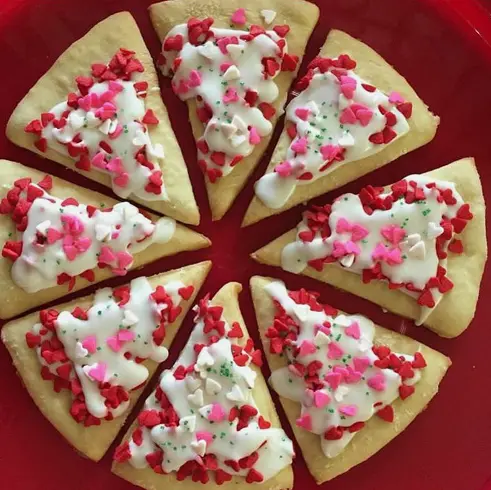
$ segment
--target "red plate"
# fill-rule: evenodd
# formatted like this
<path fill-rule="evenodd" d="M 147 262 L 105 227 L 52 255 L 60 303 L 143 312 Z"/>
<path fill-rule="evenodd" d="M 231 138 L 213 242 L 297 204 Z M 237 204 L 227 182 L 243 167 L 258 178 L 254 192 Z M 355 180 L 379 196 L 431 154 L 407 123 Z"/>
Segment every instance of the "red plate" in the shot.
<path fill-rule="evenodd" d="M 163 82 L 163 93 L 187 161 L 202 214 L 202 224 L 198 229 L 214 241 L 211 249 L 163 260 L 146 268 L 144 272 L 150 274 L 209 258 L 215 263 L 205 288 L 213 293 L 225 282 L 233 280 L 247 284 L 251 274 L 270 274 L 286 279 L 291 287 L 304 286 L 322 291 L 322 299 L 350 312 L 362 312 L 382 325 L 405 333 L 450 356 L 454 364 L 442 384 L 441 391 L 425 413 L 418 417 L 408 430 L 367 462 L 325 485 L 325 489 L 470 490 L 484 490 L 491 477 L 491 346 L 490 307 L 481 299 L 474 322 L 466 333 L 454 340 L 445 340 L 392 314 L 385 314 L 375 305 L 316 282 L 257 265 L 249 257 L 250 253 L 299 222 L 301 208 L 296 208 L 240 233 L 240 222 L 253 193 L 251 181 L 223 221 L 212 224 L 185 107 L 172 93 L 168 83 Z M 485 9 L 473 0 L 317 0 L 321 7 L 321 20 L 310 42 L 307 59 L 315 56 L 331 26 L 344 30 L 368 43 L 396 67 L 442 120 L 437 136 L 431 144 L 344 188 L 354 192 L 367 183 L 381 185 L 396 181 L 407 174 L 429 170 L 465 156 L 476 157 L 487 198 L 491 197 L 491 90 L 491 19 Z M 112 13 L 125 9 L 133 13 L 154 56 L 158 54 L 159 44 L 145 9 L 152 0 L 1 0 L 0 43 L 1 63 L 0 94 L 0 127 L 4 127 L 17 102 L 65 49 L 94 25 Z M 112 449 L 99 465 L 84 459 L 74 452 L 37 409 L 14 372 L 3 344 L 0 348 L 0 487 L 7 490 L 94 490 L 135 488 L 109 473 Z M 0 156 L 21 162 L 104 192 L 100 186 L 12 144 L 3 135 L 0 139 Z M 316 488 L 300 455 L 295 462 L 295 488 Z M 242 299 L 242 308 L 253 336 L 258 337 L 250 296 L 246 286 Z M 173 349 L 172 362 L 183 344 L 192 325 L 189 316 Z M 491 279 L 488 274 L 482 283 L 481 298 L 491 297 Z M 255 175 L 255 179 L 264 171 L 272 146 Z M 127 281 L 120 278 L 107 283 L 112 286 Z M 328 195 L 329 199 L 339 194 L 339 190 Z"/>

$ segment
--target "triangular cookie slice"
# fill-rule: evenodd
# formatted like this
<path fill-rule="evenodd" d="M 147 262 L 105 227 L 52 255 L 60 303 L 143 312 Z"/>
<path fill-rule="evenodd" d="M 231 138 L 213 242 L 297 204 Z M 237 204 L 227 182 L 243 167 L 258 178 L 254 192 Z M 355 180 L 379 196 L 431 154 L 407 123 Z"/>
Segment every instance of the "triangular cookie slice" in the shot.
<path fill-rule="evenodd" d="M 392 312 L 414 319 L 444 337 L 455 337 L 465 330 L 474 316 L 482 274 L 487 255 L 485 220 L 485 207 L 480 180 L 473 159 L 467 158 L 421 175 L 411 175 L 387 188 L 366 187 L 358 194 L 345 194 L 323 207 L 314 207 L 303 214 L 303 220 L 296 229 L 291 230 L 253 254 L 259 262 L 279 266 L 291 272 L 307 275 L 370 300 Z"/>
<path fill-rule="evenodd" d="M 0 180 L 2 187 L 0 194 L 0 242 L 3 247 L 0 262 L 0 282 L 3 292 L 3 300 L 0 306 L 0 318 L 9 318 L 29 309 L 65 295 L 69 291 L 74 291 L 116 275 L 125 275 L 129 269 L 145 265 L 157 259 L 184 251 L 200 249 L 210 245 L 210 241 L 204 236 L 176 223 L 172 218 L 161 218 L 144 212 L 128 202 L 119 202 L 87 189 L 7 160 L 0 160 Z"/>
<path fill-rule="evenodd" d="M 42 78 L 38 81 L 16 108 L 7 126 L 7 135 L 14 143 L 80 172 L 84 175 L 111 188 L 119 197 L 130 199 L 185 223 L 199 224 L 199 214 L 183 157 L 169 121 L 166 109 L 161 99 L 158 81 L 153 62 L 133 17 L 126 11 L 109 17 L 95 26 L 82 38 L 69 47 Z"/>
<path fill-rule="evenodd" d="M 261 352 L 255 349 L 241 314 L 238 301 L 241 286 L 236 283 L 228 283 L 220 289 L 210 303 L 208 295 L 196 305 L 195 326 L 187 343 L 173 367 L 163 372 L 156 390 L 148 398 L 143 409 L 115 453 L 113 471 L 123 478 L 148 490 L 183 485 L 187 488 L 200 488 L 203 483 L 217 484 L 228 483 L 242 487 L 254 482 L 254 488 L 267 489 L 288 489 L 293 487 L 293 475 L 291 464 L 293 453 L 292 443 L 282 430 L 265 381 L 261 373 Z"/>
<path fill-rule="evenodd" d="M 272 372 L 270 383 L 280 398 L 310 471 L 318 483 L 332 479 L 367 459 L 387 444 L 407 427 L 437 393 L 439 384 L 451 362 L 447 357 L 407 337 L 379 327 L 362 315 L 348 315 L 318 301 L 318 295 L 304 290 L 288 291 L 282 281 L 256 276 L 251 279 L 252 294 L 264 349 Z"/>
<path fill-rule="evenodd" d="M 148 278 L 142 277 L 135 279 L 128 285 L 114 289 L 106 288 L 97 291 L 95 295 L 65 303 L 55 308 L 34 313 L 9 323 L 2 330 L 2 339 L 11 354 L 16 368 L 31 396 L 42 413 L 76 449 L 91 459 L 100 460 L 119 431 L 146 384 L 157 368 L 168 356 L 168 349 L 182 321 L 206 277 L 211 266 L 211 262 L 203 262 Z"/>
<path fill-rule="evenodd" d="M 213 220 L 219 220 L 230 207 L 258 163 L 270 140 L 307 42 L 319 15 L 318 7 L 303 0 L 270 0 L 265 11 L 263 3 L 258 0 L 248 1 L 246 10 L 240 0 L 172 0 L 150 6 L 152 21 L 159 36 L 163 41 L 159 63 L 165 75 L 172 76 L 172 85 L 177 95 L 188 102 L 189 115 L 198 149 L 198 163 L 204 172 Z"/>
<path fill-rule="evenodd" d="M 347 183 L 386 164 L 432 140 L 440 120 L 434 116 L 405 79 L 379 55 L 368 46 L 341 31 L 332 30 L 329 34 L 319 56 L 311 62 L 307 73 L 297 84 L 298 95 L 287 106 L 285 127 L 266 172 L 255 184 L 255 196 L 244 218 L 244 225 L 249 225 L 271 215 L 276 214 Z"/>

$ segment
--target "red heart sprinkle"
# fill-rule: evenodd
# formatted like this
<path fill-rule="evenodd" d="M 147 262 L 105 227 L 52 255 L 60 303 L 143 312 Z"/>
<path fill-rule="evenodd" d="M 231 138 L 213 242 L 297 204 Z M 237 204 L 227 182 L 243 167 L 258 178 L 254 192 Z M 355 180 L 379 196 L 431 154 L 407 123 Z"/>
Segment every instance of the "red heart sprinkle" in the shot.
<path fill-rule="evenodd" d="M 246 483 L 262 482 L 264 478 L 262 474 L 253 468 L 251 468 L 248 473 L 246 477 Z"/>
<path fill-rule="evenodd" d="M 286 37 L 290 30 L 290 27 L 287 25 L 277 25 L 273 27 L 273 31 L 277 33 L 276 34 L 282 38 Z"/>
<path fill-rule="evenodd" d="M 145 114 L 142 120 L 143 123 L 146 124 L 154 125 L 159 124 L 159 120 L 155 115 L 153 111 L 154 110 L 148 109 Z"/>
<path fill-rule="evenodd" d="M 238 322 L 233 322 L 231 327 L 227 334 L 228 339 L 229 338 L 242 338 L 243 336 L 243 332 Z"/>
<path fill-rule="evenodd" d="M 427 364 L 424 357 L 420 352 L 416 352 L 414 355 L 414 359 L 411 365 L 412 365 L 413 368 L 423 368 L 427 366 Z"/>
<path fill-rule="evenodd" d="M 415 386 L 405 385 L 404 384 L 399 387 L 399 394 L 401 399 L 404 400 L 410 396 L 415 392 Z"/>
<path fill-rule="evenodd" d="M 377 411 L 376 415 L 382 419 L 387 422 L 393 422 L 394 418 L 394 411 L 391 405 L 388 405 L 382 409 Z"/>

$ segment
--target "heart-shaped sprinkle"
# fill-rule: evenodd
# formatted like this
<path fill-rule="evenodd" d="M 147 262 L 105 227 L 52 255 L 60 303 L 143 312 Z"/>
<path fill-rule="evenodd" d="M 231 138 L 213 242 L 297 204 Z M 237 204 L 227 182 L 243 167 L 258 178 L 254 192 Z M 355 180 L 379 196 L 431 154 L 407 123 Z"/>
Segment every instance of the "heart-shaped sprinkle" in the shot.
<path fill-rule="evenodd" d="M 92 365 L 84 366 L 83 369 L 84 373 L 91 379 L 103 383 L 105 380 L 107 367 L 104 362 L 99 362 Z"/>
<path fill-rule="evenodd" d="M 339 386 L 341 382 L 342 377 L 340 373 L 336 372 L 330 372 L 324 376 L 326 377 L 324 378 L 329 385 L 333 390 L 336 390 Z"/>
<path fill-rule="evenodd" d="M 383 392 L 386 388 L 386 382 L 385 375 L 381 372 L 379 372 L 372 376 L 373 377 L 368 378 L 367 383 L 368 386 L 376 391 Z"/>
<path fill-rule="evenodd" d="M 136 336 L 134 331 L 129 330 L 125 329 L 118 330 L 117 337 L 119 341 L 120 342 L 129 342 L 134 340 Z M 132 312 L 126 311 L 124 312 L 126 313 L 130 313 Z"/>
<path fill-rule="evenodd" d="M 355 370 L 361 373 L 364 373 L 366 369 L 370 366 L 371 363 L 369 358 L 366 356 L 362 356 L 358 357 L 354 357 L 353 359 L 353 363 Z"/>
<path fill-rule="evenodd" d="M 261 138 L 257 130 L 253 125 L 250 129 L 249 134 L 249 143 L 253 145 L 256 145 L 260 143 L 261 142 Z"/>
<path fill-rule="evenodd" d="M 395 224 L 392 224 L 381 227 L 381 235 L 387 240 L 394 245 L 399 244 L 404 238 L 406 233 L 404 229 Z"/>
<path fill-rule="evenodd" d="M 114 351 L 114 352 L 118 352 L 121 350 L 122 346 L 117 337 L 115 336 L 111 336 L 106 339 L 106 342 L 110 349 Z"/>
<path fill-rule="evenodd" d="M 307 140 L 305 137 L 301 137 L 297 139 L 296 139 L 291 146 L 292 151 L 293 151 L 298 154 L 305 154 L 307 151 Z"/>
<path fill-rule="evenodd" d="M 123 172 L 115 177 L 113 180 L 114 184 L 120 187 L 124 188 L 128 186 L 129 182 L 129 174 L 125 172 Z"/>
<path fill-rule="evenodd" d="M 391 405 L 387 405 L 387 406 L 381 409 L 376 412 L 376 415 L 387 422 L 393 422 L 394 418 L 394 411 Z"/>
<path fill-rule="evenodd" d="M 47 233 L 47 240 L 48 244 L 52 244 L 59 240 L 63 238 L 64 234 L 54 228 L 48 228 Z"/>
<path fill-rule="evenodd" d="M 348 416 L 355 416 L 358 410 L 358 407 L 355 405 L 350 404 L 352 405 L 340 405 L 338 409 L 341 414 Z"/>
<path fill-rule="evenodd" d="M 239 8 L 232 14 L 231 19 L 232 23 L 239 25 L 244 25 L 246 22 L 246 13 L 244 8 Z"/>
<path fill-rule="evenodd" d="M 193 394 L 189 394 L 187 397 L 188 401 L 194 405 L 198 407 L 202 407 L 204 400 L 203 396 L 203 392 L 201 389 L 197 389 Z"/>
<path fill-rule="evenodd" d="M 213 403 L 210 412 L 208 416 L 208 420 L 215 422 L 220 422 L 224 420 L 226 416 L 225 410 L 224 410 L 223 406 L 219 403 Z"/>
<path fill-rule="evenodd" d="M 318 390 L 314 392 L 314 405 L 318 408 L 322 408 L 329 404 L 331 400 L 330 396 L 326 393 L 323 391 Z"/>
<path fill-rule="evenodd" d="M 212 442 L 213 440 L 213 435 L 211 432 L 207 431 L 197 431 L 196 434 L 196 438 L 198 441 L 202 440 L 206 442 L 207 444 Z"/>
<path fill-rule="evenodd" d="M 369 110 L 360 110 L 356 112 L 356 117 L 360 122 L 362 126 L 366 127 L 370 122 L 373 116 L 373 111 Z"/>
<path fill-rule="evenodd" d="M 275 166 L 274 171 L 279 175 L 282 177 L 287 177 L 293 174 L 293 169 L 292 164 L 288 161 L 283 161 L 283 162 Z"/>
<path fill-rule="evenodd" d="M 405 101 L 401 94 L 395 91 L 392 91 L 389 96 L 389 101 L 391 104 L 395 104 L 404 103 Z"/>
<path fill-rule="evenodd" d="M 358 322 L 354 321 L 353 321 L 350 326 L 346 328 L 345 333 L 349 336 L 357 340 L 361 339 L 361 332 L 360 327 Z"/>
<path fill-rule="evenodd" d="M 97 344 L 97 340 L 95 336 L 91 335 L 92 336 L 88 336 L 84 339 L 83 339 L 81 343 L 84 348 L 91 354 L 95 353 L 96 352 Z"/>
<path fill-rule="evenodd" d="M 299 427 L 303 428 L 308 431 L 312 431 L 312 419 L 310 415 L 311 414 L 305 413 L 300 417 L 296 419 L 296 425 Z"/>
<path fill-rule="evenodd" d="M 116 257 L 111 247 L 105 245 L 101 247 L 99 257 L 98 259 L 100 263 L 110 264 L 112 262 L 116 259 Z"/>
<path fill-rule="evenodd" d="M 337 342 L 330 342 L 328 345 L 328 351 L 327 355 L 328 359 L 335 360 L 342 358 L 344 352 L 340 346 Z"/>
<path fill-rule="evenodd" d="M 299 356 L 308 356 L 308 355 L 316 353 L 317 351 L 316 347 L 313 342 L 312 342 L 308 340 L 303 340 L 299 348 Z"/>
<path fill-rule="evenodd" d="M 189 79 L 188 83 L 190 87 L 196 87 L 200 85 L 201 85 L 202 81 L 201 75 L 199 71 L 195 70 L 191 70 L 190 74 L 189 75 Z"/>
<path fill-rule="evenodd" d="M 276 17 L 277 14 L 276 11 L 272 10 L 265 9 L 260 11 L 261 15 L 263 18 L 265 23 L 269 25 L 270 24 L 273 22 Z"/>
<path fill-rule="evenodd" d="M 304 107 L 305 108 L 298 108 L 295 110 L 295 114 L 298 118 L 302 120 L 307 121 L 310 114 L 310 110 L 309 109 Z"/>
<path fill-rule="evenodd" d="M 355 124 L 357 120 L 355 113 L 354 113 L 349 106 L 342 111 L 339 119 L 341 124 Z"/>
<path fill-rule="evenodd" d="M 402 384 L 404 385 L 399 386 L 399 395 L 402 400 L 404 400 L 410 396 L 415 392 L 415 387 L 413 386 Z"/>

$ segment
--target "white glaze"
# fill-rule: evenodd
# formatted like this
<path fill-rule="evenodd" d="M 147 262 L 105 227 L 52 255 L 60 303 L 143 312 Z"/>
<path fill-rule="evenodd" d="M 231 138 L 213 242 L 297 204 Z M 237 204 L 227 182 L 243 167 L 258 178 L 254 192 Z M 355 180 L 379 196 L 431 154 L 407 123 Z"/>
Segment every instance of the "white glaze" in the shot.
<path fill-rule="evenodd" d="M 323 436 L 324 432 L 332 427 L 348 427 L 357 422 L 365 422 L 371 418 L 376 411 L 390 404 L 399 397 L 398 390 L 402 383 L 401 377 L 390 369 L 380 369 L 372 364 L 379 358 L 372 351 L 375 329 L 372 321 L 361 315 L 347 315 L 341 314 L 334 317 L 327 315 L 323 311 L 317 312 L 304 305 L 299 305 L 290 298 L 284 284 L 277 280 L 265 287 L 265 292 L 278 302 L 285 311 L 301 327 L 295 346 L 299 347 L 305 341 L 317 344 L 316 352 L 296 357 L 297 361 L 305 365 L 315 360 L 323 362 L 323 366 L 318 373 L 321 380 L 336 366 L 344 368 L 348 366 L 354 368 L 353 358 L 368 358 L 369 364 L 358 381 L 348 383 L 345 377 L 334 391 L 326 381 L 321 392 L 329 397 L 330 401 L 322 407 L 317 407 L 308 395 L 303 377 L 296 376 L 286 367 L 275 370 L 271 375 L 270 382 L 274 390 L 281 396 L 302 404 L 301 416 L 309 415 L 313 423 L 310 432 L 321 435 L 321 445 L 323 453 L 329 458 L 338 456 L 356 434 L 344 430 L 342 439 L 334 440 L 326 440 Z M 317 327 L 327 321 L 331 323 L 331 327 L 326 342 L 319 342 L 316 336 Z M 375 375 L 383 375 L 385 382 L 385 388 L 382 392 L 371 388 L 367 383 Z M 332 359 L 328 358 L 328 346 L 331 342 L 336 344 L 344 351 L 341 359 Z M 350 336 L 345 332 L 355 321 L 359 326 L 361 335 L 359 339 Z M 344 415 L 339 411 L 348 406 L 356 406 L 356 415 Z M 414 385 L 422 376 L 416 369 L 412 378 L 404 382 L 408 385 Z M 286 353 L 290 361 L 294 359 L 292 352 L 289 348 Z M 404 355 L 405 360 L 412 361 L 412 356 Z M 375 409 L 374 403 L 382 403 Z"/>
<path fill-rule="evenodd" d="M 160 320 L 160 313 L 166 305 L 156 303 L 151 296 L 154 290 L 144 276 L 131 281 L 129 302 L 120 307 L 114 298 L 110 287 L 96 291 L 93 305 L 87 312 L 88 320 L 77 319 L 68 311 L 62 311 L 55 322 L 56 335 L 61 342 L 81 384 L 87 409 L 94 417 L 103 418 L 111 413 L 115 418 L 125 412 L 130 401 L 121 403 L 115 410 L 104 405 L 105 399 L 99 391 L 99 381 L 93 379 L 90 375 L 92 368 L 103 365 L 105 371 L 104 382 L 123 387 L 127 392 L 132 390 L 146 381 L 149 374 L 148 369 L 142 364 L 136 364 L 134 357 L 147 358 L 159 363 L 167 360 L 168 352 L 167 347 L 155 345 L 152 334 Z M 165 284 L 165 290 L 171 297 L 175 307 L 182 301 L 177 291 L 185 285 L 178 280 Z M 116 351 L 109 345 L 108 340 L 123 331 L 135 338 L 121 343 L 121 349 Z M 48 367 L 51 373 L 57 375 L 56 369 L 61 365 L 57 362 L 50 364 L 40 355 L 41 349 L 37 347 L 38 358 L 41 364 Z M 95 338 L 96 351 L 92 352 L 83 347 L 84 341 L 91 337 Z M 38 334 L 43 329 L 43 325 L 39 323 L 33 326 L 33 333 Z M 128 360 L 123 356 L 128 351 L 134 358 Z M 125 320 L 131 316 L 131 325 L 124 326 Z M 70 379 L 74 379 L 76 374 L 72 371 Z M 49 331 L 45 339 L 52 338 Z"/>
<path fill-rule="evenodd" d="M 297 136 L 291 141 L 284 159 L 292 165 L 294 171 L 288 176 L 283 176 L 273 170 L 259 179 L 255 185 L 256 196 L 269 208 L 277 209 L 286 204 L 298 185 L 310 184 L 319 178 L 327 175 L 344 165 L 355 164 L 359 160 L 375 154 L 385 149 L 388 144 L 375 144 L 369 141 L 369 136 L 384 129 L 386 123 L 386 119 L 377 106 L 382 105 L 396 116 L 396 124 L 391 128 L 398 134 L 388 145 L 395 141 L 410 130 L 406 119 L 397 109 L 395 105 L 389 102 L 389 97 L 377 89 L 373 92 L 366 91 L 362 86 L 366 82 L 349 69 L 348 76 L 355 80 L 357 84 L 351 99 L 346 98 L 341 91 L 341 84 L 337 77 L 330 72 L 322 74 L 317 67 L 309 86 L 290 102 L 286 110 L 286 124 L 291 123 L 297 128 Z M 340 111 L 354 104 L 361 104 L 373 112 L 371 119 L 365 127 L 359 122 L 340 124 Z M 326 145 L 338 145 L 345 149 L 343 161 L 336 161 L 323 170 L 326 160 L 319 149 Z M 307 150 L 305 154 L 296 153 L 292 148 L 302 138 L 307 138 Z M 295 112 L 298 108 L 307 108 L 311 111 L 308 120 L 301 119 Z M 298 177 L 305 172 L 312 173 L 313 178 L 309 180 L 299 180 Z"/>
<path fill-rule="evenodd" d="M 85 204 L 61 206 L 62 200 L 54 197 L 43 191 L 43 196 L 35 199 L 27 214 L 28 224 L 25 232 L 17 232 L 23 244 L 22 253 L 12 266 L 12 278 L 17 285 L 28 292 L 34 292 L 57 285 L 57 275 L 64 273 L 75 276 L 87 270 L 97 267 L 101 247 L 111 247 L 114 253 L 126 252 L 132 255 L 145 249 L 153 243 L 166 243 L 172 238 L 176 225 L 173 219 L 165 217 L 154 223 L 139 212 L 138 208 L 127 202 L 117 203 L 110 212 L 96 211 L 90 218 Z M 62 217 L 71 216 L 83 224 L 83 233 L 74 236 L 77 240 L 82 238 L 90 242 L 90 246 L 73 260 L 68 260 L 63 247 L 63 237 L 53 243 L 40 246 L 36 244 L 36 236 L 40 229 L 45 230 L 49 228 L 64 232 Z M 132 262 L 120 269 L 115 261 L 111 263 L 114 274 L 124 275 Z"/>

